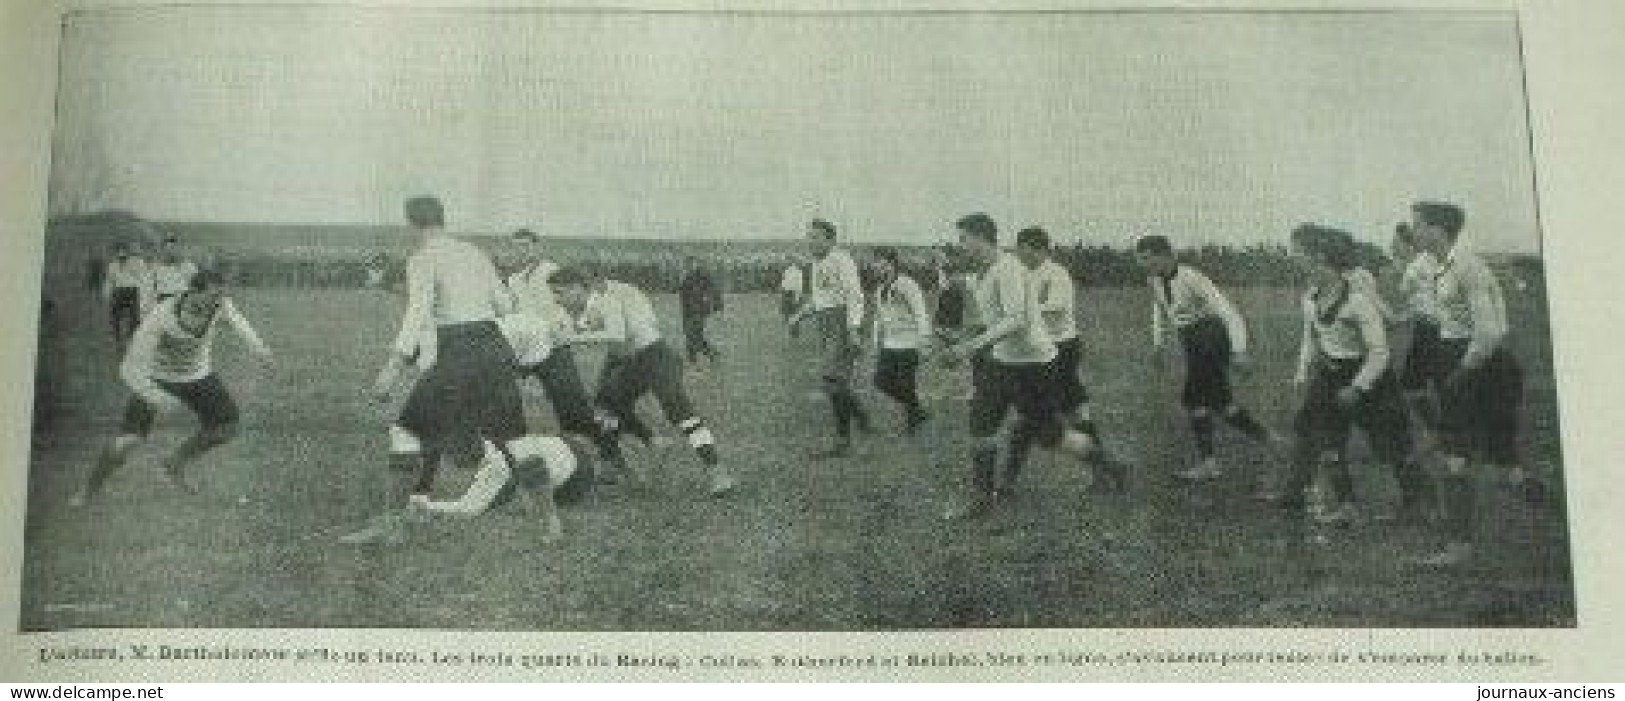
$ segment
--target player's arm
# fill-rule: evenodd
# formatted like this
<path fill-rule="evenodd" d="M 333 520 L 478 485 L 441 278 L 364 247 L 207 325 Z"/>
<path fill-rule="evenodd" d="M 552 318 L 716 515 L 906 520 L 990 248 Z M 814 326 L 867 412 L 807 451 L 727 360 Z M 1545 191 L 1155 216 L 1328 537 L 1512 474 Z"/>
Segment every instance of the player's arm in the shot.
<path fill-rule="evenodd" d="M 1472 264 L 1459 267 L 1462 281 L 1466 293 L 1473 332 L 1468 348 L 1461 361 L 1461 370 L 1472 370 L 1481 366 L 1500 346 L 1506 336 L 1507 330 L 1496 310 L 1493 291 L 1496 283 L 1490 269 L 1480 261 L 1475 260 Z"/>
<path fill-rule="evenodd" d="M 1351 306 L 1350 311 L 1359 330 L 1366 349 L 1366 354 L 1360 369 L 1349 385 L 1362 394 L 1370 391 L 1388 366 L 1391 353 L 1388 343 L 1384 318 L 1376 303 L 1372 299 L 1366 298 Z"/>
<path fill-rule="evenodd" d="M 433 366 L 438 349 L 436 337 L 432 332 L 433 324 L 431 305 L 434 292 L 432 265 L 427 257 L 418 255 L 409 259 L 407 267 L 407 306 L 403 312 L 401 324 L 386 361 L 375 380 L 373 390 L 376 397 L 387 397 L 393 390 L 407 364 L 412 363 L 421 369 Z"/>
<path fill-rule="evenodd" d="M 904 301 L 917 326 L 918 337 L 923 341 L 932 338 L 933 332 L 931 315 L 922 290 L 920 286 L 910 278 L 904 278 L 902 290 Z"/>
<path fill-rule="evenodd" d="M 271 358 L 273 354 L 271 350 L 253 326 L 230 299 L 225 299 L 222 304 L 222 311 L 227 322 L 253 353 L 265 359 Z"/>
<path fill-rule="evenodd" d="M 1316 312 L 1314 302 L 1306 295 L 1301 304 L 1303 321 L 1301 327 L 1300 345 L 1295 374 L 1293 380 L 1294 384 L 1304 384 L 1308 382 L 1310 371 L 1314 360 L 1313 319 Z"/>
<path fill-rule="evenodd" d="M 848 327 L 853 330 L 859 329 L 864 321 L 866 300 L 860 275 L 855 261 L 849 255 L 843 257 L 838 266 L 839 282 L 846 309 Z"/>
<path fill-rule="evenodd" d="M 1213 310 L 1225 326 L 1235 353 L 1239 359 L 1248 353 L 1248 336 L 1244 319 L 1238 309 L 1222 291 L 1205 275 L 1191 269 L 1190 278 L 1196 290 L 1204 299 L 1209 309 Z"/>
<path fill-rule="evenodd" d="M 1154 350 L 1159 352 L 1163 350 L 1166 342 L 1166 331 L 1167 320 L 1166 303 L 1157 281 L 1154 277 L 1147 280 L 1151 290 L 1153 303 L 1151 309 L 1152 331 L 1152 340 Z"/>
<path fill-rule="evenodd" d="M 967 357 L 1013 333 L 1029 322 L 1029 317 L 1033 309 L 1032 299 L 1022 277 L 1015 275 L 1001 274 L 995 281 L 999 300 L 1013 300 L 1015 304 L 1005 304 L 1002 315 L 997 318 L 985 320 L 986 325 L 982 331 L 960 345 L 960 354 Z"/>
<path fill-rule="evenodd" d="M 119 368 L 120 377 L 130 390 L 145 403 L 157 410 L 167 410 L 179 402 L 171 395 L 160 388 L 150 375 L 150 370 L 154 365 L 158 346 L 159 322 L 156 314 L 145 318 L 132 336 L 128 348 Z"/>

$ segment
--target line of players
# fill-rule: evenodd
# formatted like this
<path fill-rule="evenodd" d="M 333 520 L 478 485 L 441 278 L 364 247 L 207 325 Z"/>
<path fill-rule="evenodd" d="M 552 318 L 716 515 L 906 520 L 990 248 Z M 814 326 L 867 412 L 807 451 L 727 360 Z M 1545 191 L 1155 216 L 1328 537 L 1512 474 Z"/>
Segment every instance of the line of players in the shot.
<path fill-rule="evenodd" d="M 1286 478 L 1260 489 L 1258 497 L 1332 523 L 1352 519 L 1355 494 L 1345 455 L 1353 427 L 1361 427 L 1379 460 L 1390 465 L 1401 491 L 1401 515 L 1420 517 L 1436 504 L 1444 517 L 1446 548 L 1421 562 L 1449 566 L 1472 556 L 1473 513 L 1472 464 L 1516 467 L 1522 371 L 1506 348 L 1507 320 L 1500 285 L 1486 264 L 1460 242 L 1466 215 L 1456 204 L 1419 202 L 1396 232 L 1393 250 L 1405 267 L 1398 313 L 1384 303 L 1371 274 L 1359 267 L 1353 236 L 1332 228 L 1306 224 L 1290 233 L 1293 250 L 1311 269 L 1295 383 L 1305 388 L 1290 442 L 1263 426 L 1234 398 L 1230 370 L 1249 366 L 1247 325 L 1239 310 L 1201 271 L 1181 262 L 1167 238 L 1149 235 L 1135 242 L 1135 256 L 1149 276 L 1157 357 L 1177 334 L 1187 360 L 1182 398 L 1197 449 L 1197 464 L 1174 475 L 1194 482 L 1223 476 L 1213 445 L 1219 420 L 1271 447 L 1292 446 Z M 653 439 L 634 404 L 651 393 L 709 471 L 709 493 L 725 497 L 737 484 L 718 453 L 715 436 L 687 397 L 681 357 L 662 340 L 652 306 L 643 291 L 585 268 L 560 269 L 537 255 L 504 282 L 483 250 L 444 231 L 440 201 L 425 196 L 407 201 L 406 218 L 422 239 L 407 265 L 407 309 L 373 394 L 380 402 L 406 395 L 392 432 L 387 510 L 345 542 L 395 541 L 429 513 L 478 514 L 516 489 L 534 505 L 546 541 L 563 533 L 554 502 L 576 500 L 598 481 L 643 480 L 620 453 L 622 435 Z M 876 388 L 902 406 L 905 431 L 915 433 L 931 418 L 919 396 L 917 375 L 926 352 L 948 368 L 968 364 L 972 387 L 968 430 L 973 440 L 969 497 L 946 511 L 947 518 L 977 517 L 1010 498 L 1032 447 L 1047 446 L 1087 462 L 1099 492 L 1126 491 L 1130 467 L 1106 448 L 1091 414 L 1090 396 L 1078 377 L 1082 356 L 1073 279 L 1050 255 L 1050 237 L 1039 227 L 1019 231 L 1012 251 L 1000 248 L 996 223 L 983 213 L 954 221 L 960 250 L 972 266 L 968 320 L 933 310 L 892 249 L 876 252 L 879 284 L 869 302 L 854 257 L 839 245 L 834 224 L 814 219 L 806 232 L 814 256 L 805 281 L 786 286 L 786 314 L 793 328 L 811 327 L 821 356 L 820 375 L 834 418 L 835 441 L 819 458 L 851 456 L 853 427 L 869 423 L 853 385 L 866 322 L 876 355 Z M 74 503 L 83 503 L 150 430 L 153 413 L 185 405 L 200 417 L 202 429 L 164 462 L 166 476 L 185 489 L 184 466 L 235 435 L 237 409 L 209 363 L 209 350 L 219 320 L 235 327 L 264 358 L 271 353 L 222 292 L 218 275 L 206 271 L 192 276 L 188 290 L 158 303 L 134 333 L 120 373 L 134 392 L 121 430 L 102 455 Z M 538 378 L 559 420 L 562 436 L 534 436 L 524 420 L 517 378 Z M 430 500 L 436 470 L 444 459 L 479 467 L 472 484 L 458 500 Z M 577 344 L 604 344 L 608 358 L 595 396 L 589 400 L 571 349 Z M 1387 327 L 1396 319 L 1413 327 L 1403 375 L 1395 371 Z M 1438 480 L 1421 465 L 1434 455 L 1443 458 Z M 522 231 L 515 238 L 538 249 L 540 238 Z"/>

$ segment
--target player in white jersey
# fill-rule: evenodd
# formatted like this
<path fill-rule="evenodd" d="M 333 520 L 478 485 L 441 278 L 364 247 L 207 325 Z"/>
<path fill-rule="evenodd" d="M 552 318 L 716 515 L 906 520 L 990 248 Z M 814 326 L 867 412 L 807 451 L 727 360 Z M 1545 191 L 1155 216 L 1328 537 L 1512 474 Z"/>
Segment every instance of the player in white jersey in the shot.
<path fill-rule="evenodd" d="M 1472 470 L 1474 463 L 1512 469 L 1529 496 L 1537 499 L 1546 490 L 1520 470 L 1519 423 L 1523 388 L 1523 368 L 1506 344 L 1510 328 L 1500 283 L 1485 261 L 1470 249 L 1462 237 L 1466 212 L 1457 205 L 1440 202 L 1413 203 L 1411 227 L 1418 245 L 1442 261 L 1435 280 L 1445 372 L 1439 391 L 1441 408 L 1440 437 L 1446 472 L 1441 484 L 1448 542 L 1443 550 L 1423 560 L 1428 565 L 1452 567 L 1472 557 L 1477 521 Z"/>
<path fill-rule="evenodd" d="M 108 308 L 116 348 L 120 354 L 124 353 L 130 338 L 140 321 L 144 311 L 150 306 L 153 287 L 148 261 L 129 242 L 121 242 L 114 247 L 114 256 L 106 265 L 99 291 Z"/>
<path fill-rule="evenodd" d="M 199 271 L 197 264 L 183 255 L 178 238 L 172 234 L 163 234 L 157 256 L 149 265 L 153 302 L 162 301 L 178 295 L 187 290 L 191 280 Z"/>
<path fill-rule="evenodd" d="M 1214 418 L 1221 417 L 1254 441 L 1275 444 L 1284 442 L 1261 424 L 1235 399 L 1230 378 L 1231 367 L 1249 367 L 1247 327 L 1239 311 L 1208 277 L 1190 265 L 1179 263 L 1168 238 L 1153 235 L 1140 238 L 1135 245 L 1135 256 L 1147 273 L 1153 296 L 1153 339 L 1156 359 L 1161 363 L 1166 343 L 1164 338 L 1170 325 L 1176 329 L 1185 352 L 1186 374 L 1182 397 L 1195 436 L 1199 462 L 1195 467 L 1174 473 L 1179 478 L 1191 480 L 1209 480 L 1222 475 L 1214 447 Z"/>
<path fill-rule="evenodd" d="M 601 457 L 617 467 L 626 465 L 616 442 L 593 411 L 591 399 L 581 376 L 574 350 L 569 341 L 571 323 L 570 314 L 556 301 L 550 282 L 550 277 L 560 269 L 559 265 L 545 257 L 541 237 L 531 230 L 521 228 L 510 237 L 522 249 L 520 266 L 505 282 L 514 297 L 516 310 L 548 324 L 550 350 L 534 363 L 521 362 L 521 376 L 535 378 L 542 386 L 561 431 L 592 438 L 599 447 Z M 621 469 L 599 476 L 609 479 Z"/>
<path fill-rule="evenodd" d="M 815 218 L 808 225 L 806 235 L 814 257 L 810 272 L 810 288 L 807 300 L 791 323 L 797 324 L 804 319 L 811 321 L 823 360 L 821 371 L 823 389 L 830 399 L 836 436 L 834 443 L 827 449 L 815 454 L 814 458 L 839 458 L 851 455 L 853 427 L 866 432 L 870 424 L 868 415 L 852 388 L 857 361 L 862 353 L 861 330 L 867 304 L 857 264 L 849 252 L 836 244 L 837 232 L 833 223 Z"/>
<path fill-rule="evenodd" d="M 214 370 L 211 354 L 215 336 L 222 323 L 231 327 L 257 356 L 269 363 L 271 351 L 229 297 L 225 296 L 220 275 L 208 270 L 194 276 L 187 289 L 175 297 L 160 303 L 145 317 L 133 335 L 120 368 L 120 377 L 134 394 L 126 406 L 120 432 L 101 453 L 82 489 L 72 498 L 73 505 L 82 505 L 97 493 L 107 478 L 127 461 L 134 449 L 148 437 L 157 415 L 185 407 L 197 415 L 201 428 L 163 461 L 163 474 L 176 486 L 187 492 L 193 491 L 185 478 L 184 469 L 203 454 L 235 438 L 240 414 L 231 395 Z"/>
<path fill-rule="evenodd" d="M 349 544 L 399 539 L 411 495 L 428 493 L 443 456 L 472 467 L 480 461 L 485 440 L 506 452 L 509 442 L 528 434 L 516 377 L 513 352 L 502 336 L 495 319 L 512 311 L 513 299 L 484 250 L 444 231 L 444 209 L 437 197 L 421 196 L 407 199 L 402 210 L 420 241 L 407 263 L 407 303 L 396 338 L 373 386 L 373 397 L 389 403 L 411 368 L 420 371 L 395 422 L 421 439 L 424 449 L 416 462 L 391 459 L 387 508 L 365 528 L 340 539 Z"/>
<path fill-rule="evenodd" d="M 1405 390 L 1412 414 L 1417 420 L 1420 445 L 1434 445 L 1433 435 L 1439 427 L 1438 385 L 1448 371 L 1444 355 L 1439 322 L 1440 312 L 1436 290 L 1439 262 L 1433 253 L 1419 248 L 1409 222 L 1396 225 L 1391 254 L 1403 270 L 1399 285 L 1401 297 L 1395 307 L 1395 318 L 1408 323 L 1410 337 L 1401 375 L 1401 386 Z"/>
<path fill-rule="evenodd" d="M 903 408 L 905 432 L 914 435 L 929 416 L 922 406 L 918 392 L 918 372 L 921 360 L 921 350 L 932 338 L 930 314 L 922 291 L 911 275 L 903 273 L 897 249 L 887 247 L 875 251 L 876 264 L 879 270 L 879 283 L 875 295 L 876 318 L 873 327 L 874 345 L 877 350 L 874 380 L 876 389 L 894 400 Z"/>
<path fill-rule="evenodd" d="M 575 318 L 574 342 L 606 344 L 607 356 L 597 391 L 597 403 L 608 412 L 619 429 L 648 434 L 635 413 L 636 402 L 646 394 L 654 395 L 668 421 L 682 432 L 709 473 L 709 493 L 719 498 L 735 490 L 735 479 L 721 462 L 714 434 L 695 409 L 683 381 L 683 359 L 663 340 L 651 301 L 634 285 L 606 279 L 600 273 L 565 268 L 551 278 L 557 300 Z"/>
<path fill-rule="evenodd" d="M 1322 522 L 1344 522 L 1354 515 L 1355 489 L 1345 454 L 1353 426 L 1361 427 L 1377 458 L 1391 467 L 1400 492 L 1400 513 L 1417 516 L 1433 497 L 1430 481 L 1412 457 L 1412 436 L 1400 388 L 1391 368 L 1384 314 L 1368 291 L 1356 287 L 1347 274 L 1357 264 L 1354 238 L 1341 230 L 1306 224 L 1291 233 L 1294 252 L 1310 263 L 1311 286 L 1302 299 L 1303 331 L 1295 384 L 1307 387 L 1295 424 L 1298 439 L 1291 474 L 1282 491 L 1272 496 L 1283 504 L 1297 509 L 1306 506 L 1308 487 L 1317 470 L 1327 478 L 1332 505 L 1314 516 Z"/>
<path fill-rule="evenodd" d="M 1045 329 L 1057 346 L 1057 355 L 1051 366 L 1060 407 L 1067 413 L 1062 419 L 1072 428 L 1088 436 L 1097 446 L 1104 468 L 1094 486 L 1103 491 L 1121 491 L 1126 488 L 1126 467 L 1106 450 L 1093 417 L 1090 396 L 1081 380 L 1082 342 L 1077 328 L 1076 287 L 1071 273 L 1053 258 L 1050 236 L 1043 228 L 1029 227 L 1018 232 L 1014 254 L 1028 270 L 1036 301 Z M 1007 457 L 1007 472 L 1019 472 L 1025 450 L 1013 450 Z"/>
<path fill-rule="evenodd" d="M 969 430 L 974 442 L 972 492 L 970 501 L 947 511 L 949 519 L 979 515 L 997 500 L 1012 496 L 1015 473 L 998 474 L 999 432 L 1013 408 L 1017 418 L 1009 439 L 1013 451 L 1029 445 L 1046 445 L 1081 458 L 1097 458 L 1100 454 L 1097 443 L 1064 422 L 1065 408 L 1053 386 L 1052 365 L 1058 351 L 1043 324 L 1028 271 L 1015 256 L 998 248 L 996 223 L 989 216 L 980 213 L 964 216 L 955 223 L 961 245 L 980 271 L 974 290 L 980 331 L 946 348 L 942 357 L 951 364 L 981 356 L 980 365 L 973 367 L 974 393 L 970 404 Z"/>

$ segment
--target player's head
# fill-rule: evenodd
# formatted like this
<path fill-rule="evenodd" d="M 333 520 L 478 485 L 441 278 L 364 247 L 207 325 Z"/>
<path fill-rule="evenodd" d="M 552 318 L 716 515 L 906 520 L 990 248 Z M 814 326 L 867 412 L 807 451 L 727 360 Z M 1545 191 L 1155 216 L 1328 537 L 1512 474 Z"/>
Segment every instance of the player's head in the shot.
<path fill-rule="evenodd" d="M 1027 268 L 1035 268 L 1042 264 L 1049 256 L 1051 247 L 1051 241 L 1047 232 L 1039 227 L 1029 227 L 1017 232 L 1015 254 Z"/>
<path fill-rule="evenodd" d="M 1302 224 L 1294 229 L 1291 234 L 1293 252 L 1309 264 L 1312 277 L 1316 285 L 1324 285 L 1342 280 L 1345 273 L 1357 266 L 1356 246 L 1352 235 L 1340 230 L 1315 224 Z"/>
<path fill-rule="evenodd" d="M 115 257 L 121 259 L 129 257 L 133 254 L 133 246 L 127 241 L 121 241 L 114 244 L 112 252 Z"/>
<path fill-rule="evenodd" d="M 513 256 L 512 260 L 522 267 L 536 263 L 542 256 L 542 238 L 534 231 L 524 227 L 513 232 L 508 236 L 511 244 L 510 253 Z"/>
<path fill-rule="evenodd" d="M 179 259 L 181 251 L 181 245 L 179 239 L 175 234 L 154 228 L 153 230 L 158 236 L 158 252 L 163 259 L 171 262 Z"/>
<path fill-rule="evenodd" d="M 558 303 L 573 315 L 579 315 L 586 305 L 588 299 L 600 280 L 599 276 L 594 272 L 581 265 L 565 266 L 552 274 L 548 281 Z"/>
<path fill-rule="evenodd" d="M 1390 253 L 1399 263 L 1407 263 L 1417 255 L 1419 248 L 1416 242 L 1415 234 L 1409 222 L 1401 222 L 1396 225 L 1391 241 Z"/>
<path fill-rule="evenodd" d="M 1447 253 L 1457 240 L 1465 224 L 1465 211 L 1459 206 L 1451 203 L 1432 201 L 1419 201 L 1411 206 L 1412 219 L 1411 226 L 1417 247 L 1441 256 Z"/>
<path fill-rule="evenodd" d="M 444 227 L 444 209 L 442 203 L 437 197 L 424 195 L 408 198 L 404 204 L 404 215 L 409 225 L 416 229 L 436 229 Z"/>
<path fill-rule="evenodd" d="M 885 246 L 875 249 L 873 253 L 875 269 L 881 281 L 890 281 L 896 278 L 902 269 L 899 251 L 895 247 Z"/>
<path fill-rule="evenodd" d="M 985 267 L 991 264 L 998 256 L 997 226 L 993 219 L 985 213 L 974 213 L 962 217 L 955 222 L 955 227 L 961 248 L 978 267 Z"/>
<path fill-rule="evenodd" d="M 837 235 L 837 231 L 834 224 L 824 219 L 816 218 L 810 221 L 806 228 L 806 236 L 814 256 L 818 258 L 823 258 L 834 248 Z"/>
<path fill-rule="evenodd" d="M 205 325 L 214 317 L 224 293 L 224 279 L 218 272 L 211 269 L 197 271 L 190 279 L 186 291 L 176 299 L 176 314 L 182 325 L 188 328 L 195 328 Z"/>
<path fill-rule="evenodd" d="M 1171 243 L 1165 236 L 1157 235 L 1147 235 L 1136 240 L 1134 247 L 1134 254 L 1137 262 L 1149 272 L 1155 275 L 1164 276 L 1172 274 L 1177 265 L 1175 254 Z"/>

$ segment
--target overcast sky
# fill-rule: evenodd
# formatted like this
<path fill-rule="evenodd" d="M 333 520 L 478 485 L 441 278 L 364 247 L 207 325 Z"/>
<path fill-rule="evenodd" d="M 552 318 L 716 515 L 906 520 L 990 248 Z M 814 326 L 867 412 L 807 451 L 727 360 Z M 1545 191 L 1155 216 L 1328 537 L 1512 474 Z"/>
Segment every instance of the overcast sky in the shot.
<path fill-rule="evenodd" d="M 1062 239 L 1117 243 L 1151 230 L 1189 241 L 1280 242 L 1291 225 L 1310 219 L 1352 228 L 1365 239 L 1383 238 L 1414 198 L 1443 198 L 1463 203 L 1482 248 L 1533 251 L 1537 243 L 1526 118 L 1516 28 L 1510 14 L 1056 14 L 856 16 L 553 13 L 289 8 L 194 8 L 97 12 L 72 16 L 64 34 L 53 208 L 122 207 L 163 220 L 313 223 L 396 223 L 402 197 L 433 192 L 445 198 L 453 229 L 497 232 L 524 225 L 559 235 L 729 238 L 798 236 L 810 215 L 831 218 L 855 241 L 943 241 L 952 218 L 971 211 L 987 211 L 1006 225 L 1044 224 Z"/>

